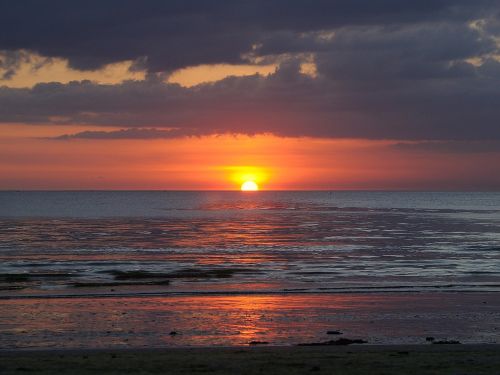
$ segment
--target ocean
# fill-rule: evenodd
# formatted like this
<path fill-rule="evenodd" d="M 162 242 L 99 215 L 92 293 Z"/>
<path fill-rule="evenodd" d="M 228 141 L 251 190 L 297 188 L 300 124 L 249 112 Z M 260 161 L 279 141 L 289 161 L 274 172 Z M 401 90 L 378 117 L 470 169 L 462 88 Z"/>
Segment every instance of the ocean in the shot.
<path fill-rule="evenodd" d="M 358 327 L 358 334 L 369 335 L 374 342 L 416 342 L 420 334 L 401 333 L 407 321 L 400 321 L 399 331 L 388 333 L 384 329 L 395 316 L 410 318 L 417 310 L 437 303 L 448 308 L 438 312 L 440 319 L 427 315 L 429 330 L 436 332 L 449 315 L 458 315 L 456 309 L 468 312 L 464 319 L 473 319 L 470 314 L 479 314 L 484 322 L 481 327 L 472 325 L 462 338 L 474 342 L 495 341 L 499 333 L 495 327 L 500 311 L 497 305 L 472 309 L 464 306 L 472 300 L 496 300 L 500 287 L 500 192 L 303 192 L 281 191 L 235 192 L 117 191 L 18 192 L 0 191 L 0 344 L 6 347 L 99 346 L 88 332 L 90 323 L 94 335 L 101 334 L 102 345 L 134 346 L 155 345 L 239 345 L 264 336 L 279 345 L 319 339 L 317 333 L 331 326 L 332 313 L 339 319 L 338 305 L 344 303 L 342 324 Z M 263 314 L 245 330 L 245 306 L 254 312 L 259 305 Z M 167 326 L 160 334 L 154 328 L 160 315 Z M 368 325 L 381 314 L 385 317 L 385 325 Z M 145 311 L 150 313 L 151 325 L 145 332 Z M 139 308 L 135 321 L 122 318 Z M 99 321 L 100 305 L 109 316 Z M 400 309 L 413 304 L 415 308 L 402 315 Z M 106 325 L 112 321 L 119 325 L 119 331 Z M 60 328 L 66 318 L 70 328 Z M 390 313 L 384 309 L 387 304 L 393 307 Z"/>

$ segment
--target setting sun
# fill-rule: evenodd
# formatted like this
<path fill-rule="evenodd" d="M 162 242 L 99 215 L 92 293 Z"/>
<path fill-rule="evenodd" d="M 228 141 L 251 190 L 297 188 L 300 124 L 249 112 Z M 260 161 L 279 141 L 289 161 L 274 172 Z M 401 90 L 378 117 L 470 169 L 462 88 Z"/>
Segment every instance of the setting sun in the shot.
<path fill-rule="evenodd" d="M 253 181 L 245 181 L 241 186 L 241 191 L 258 191 L 259 189 L 258 185 Z"/>

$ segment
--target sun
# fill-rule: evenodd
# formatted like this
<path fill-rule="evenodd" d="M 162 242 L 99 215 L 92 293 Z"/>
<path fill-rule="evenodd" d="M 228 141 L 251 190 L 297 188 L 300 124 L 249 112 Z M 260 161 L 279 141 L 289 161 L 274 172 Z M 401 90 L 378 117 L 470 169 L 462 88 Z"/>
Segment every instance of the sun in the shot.
<path fill-rule="evenodd" d="M 253 181 L 249 180 L 246 180 L 241 186 L 241 191 L 258 191 L 259 189 L 258 185 Z"/>

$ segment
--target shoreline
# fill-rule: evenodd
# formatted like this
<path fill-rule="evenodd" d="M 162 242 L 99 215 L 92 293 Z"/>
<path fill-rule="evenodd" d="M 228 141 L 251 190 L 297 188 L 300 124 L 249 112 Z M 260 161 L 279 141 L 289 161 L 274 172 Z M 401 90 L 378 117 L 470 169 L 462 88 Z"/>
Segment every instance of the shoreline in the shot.
<path fill-rule="evenodd" d="M 162 373 L 177 374 L 203 373 L 212 374 L 258 374 L 262 373 L 283 374 L 299 374 L 311 372 L 318 374 L 340 373 L 345 374 L 453 374 L 460 373 L 491 374 L 500 372 L 500 344 L 425 345 L 365 345 L 310 347 L 287 346 L 247 347 L 148 348 L 134 349 L 42 349 L 0 350 L 0 373 L 5 374 L 17 374 L 27 372 L 42 374 L 88 374 L 92 373 L 109 374 L 131 373 L 152 374 Z"/>
<path fill-rule="evenodd" d="M 328 290 L 299 290 L 295 289 L 287 290 L 259 290 L 253 291 L 229 290 L 209 291 L 205 290 L 187 291 L 160 291 L 142 292 L 134 291 L 105 293 L 105 292 L 88 293 L 90 292 L 79 293 L 29 294 L 8 294 L 0 295 L 0 300 L 47 299 L 51 299 L 120 298 L 157 298 L 203 296 L 250 296 L 283 295 L 283 296 L 292 295 L 359 295 L 410 294 L 408 295 L 447 294 L 493 294 L 500 293 L 500 288 L 496 289 L 479 289 L 486 286 L 484 285 L 469 286 L 470 289 L 453 289 L 454 286 L 432 286 L 412 287 L 402 286 L 382 288 L 384 287 L 348 288 L 328 288 Z M 486 285 L 487 287 L 500 287 L 500 284 L 496 285 Z M 121 284 L 127 286 L 131 285 Z"/>
<path fill-rule="evenodd" d="M 257 296 L 320 295 L 324 294 L 329 295 L 373 295 L 408 294 L 412 295 L 445 294 L 493 294 L 500 293 L 500 289 L 490 290 L 452 290 L 444 288 L 441 290 L 439 286 L 432 290 L 399 290 L 395 289 L 387 290 L 346 290 L 324 291 L 244 291 L 216 291 L 212 292 L 208 291 L 202 291 L 186 292 L 182 291 L 176 292 L 141 292 L 119 293 L 96 293 L 74 294 L 50 294 L 8 295 L 0 295 L 0 300 L 60 299 L 113 298 L 157 298 L 180 297 L 196 297 L 253 296 Z"/>

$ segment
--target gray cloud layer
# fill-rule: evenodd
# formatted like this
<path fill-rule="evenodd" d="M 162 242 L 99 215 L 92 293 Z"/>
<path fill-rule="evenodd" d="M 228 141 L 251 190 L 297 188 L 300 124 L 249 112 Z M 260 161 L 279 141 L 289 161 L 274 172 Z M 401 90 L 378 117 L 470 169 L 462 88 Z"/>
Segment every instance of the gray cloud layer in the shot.
<path fill-rule="evenodd" d="M 0 49 L 10 51 L 11 60 L 3 63 L 15 69 L 15 50 L 28 49 L 49 57 L 66 57 L 72 66 L 81 69 L 94 69 L 111 62 L 134 60 L 151 73 L 148 80 L 101 86 L 91 82 L 54 83 L 40 84 L 31 89 L 0 88 L 0 122 L 89 124 L 93 125 L 148 128 L 147 133 L 143 130 L 125 130 L 121 133 L 87 133 L 78 137 L 95 138 L 126 137 L 146 138 L 223 133 L 253 133 L 270 132 L 280 135 L 299 136 L 447 140 L 477 140 L 500 139 L 500 71 L 498 37 L 500 33 L 500 6 L 496 1 L 441 0 L 425 1 L 375 0 L 313 1 L 270 0 L 264 1 L 135 1 L 79 2 L 55 1 L 0 1 Z M 209 63 L 239 63 L 247 61 L 249 56 L 280 62 L 279 71 L 269 76 L 232 77 L 215 83 L 186 88 L 162 82 L 155 73 L 167 73 L 176 68 Z M 315 61 L 318 73 L 314 78 L 300 73 L 300 65 L 306 55 Z"/>
<path fill-rule="evenodd" d="M 310 31 L 327 30 L 348 26 L 389 25 L 397 27 L 403 25 L 430 22 L 444 22 L 458 23 L 490 13 L 492 0 L 415 0 L 411 1 L 389 0 L 218 0 L 142 0 L 76 0 L 71 2 L 64 0 L 52 0 L 41 2 L 37 0 L 1 0 L 0 5 L 0 49 L 13 50 L 25 48 L 36 51 L 43 55 L 68 58 L 72 66 L 81 69 L 93 69 L 108 63 L 147 57 L 147 67 L 153 71 L 164 71 L 190 65 L 225 62 L 237 63 L 242 61 L 241 55 L 250 50 L 253 44 L 262 43 L 265 53 L 290 52 L 290 45 L 294 45 L 295 51 L 312 51 L 315 47 L 309 44 L 300 45 L 289 40 L 281 41 Z"/>

